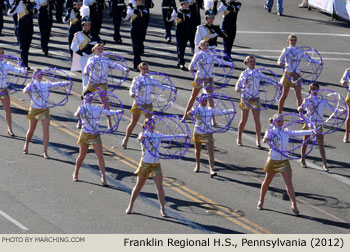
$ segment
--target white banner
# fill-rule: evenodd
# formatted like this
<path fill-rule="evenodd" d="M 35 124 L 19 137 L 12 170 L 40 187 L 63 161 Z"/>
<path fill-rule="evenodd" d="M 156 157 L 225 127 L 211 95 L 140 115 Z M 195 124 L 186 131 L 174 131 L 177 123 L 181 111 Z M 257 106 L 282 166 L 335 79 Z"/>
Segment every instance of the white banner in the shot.
<path fill-rule="evenodd" d="M 347 20 L 350 20 L 350 0 L 334 0 L 334 8 L 337 15 Z"/>
<path fill-rule="evenodd" d="M 310 6 L 315 7 L 324 11 L 328 12 L 332 14 L 333 12 L 333 5 L 334 1 L 339 1 L 337 0 L 309 0 L 308 2 Z M 349 1 L 347 0 L 338 0 L 341 1 Z"/>

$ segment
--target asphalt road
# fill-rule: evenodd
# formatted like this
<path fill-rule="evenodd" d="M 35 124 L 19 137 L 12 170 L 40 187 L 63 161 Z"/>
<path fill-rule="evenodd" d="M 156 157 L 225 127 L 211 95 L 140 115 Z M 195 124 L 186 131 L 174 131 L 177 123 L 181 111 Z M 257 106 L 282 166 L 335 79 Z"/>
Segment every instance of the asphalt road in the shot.
<path fill-rule="evenodd" d="M 167 207 L 169 218 L 160 217 L 156 192 L 152 179 L 148 180 L 134 207 L 134 214 L 126 216 L 125 212 L 136 178 L 133 174 L 140 158 L 139 144 L 134 140 L 142 127 L 137 126 L 126 150 L 119 147 L 131 115 L 128 111 L 132 103 L 128 93 L 131 78 L 137 74 L 130 71 L 128 82 L 115 92 L 127 109 L 117 132 L 102 137 L 109 185 L 106 189 L 100 185 L 96 156 L 92 151 L 87 156 L 79 176 L 81 182 L 73 183 L 71 176 L 79 149 L 76 143 L 79 132 L 75 127 L 76 121 L 73 114 L 81 102 L 79 95 L 81 91 L 80 73 L 69 73 L 74 81 L 73 92 L 66 106 L 52 109 L 49 152 L 50 160 L 42 159 L 42 132 L 39 124 L 28 155 L 21 154 L 28 122 L 25 116 L 30 102 L 29 97 L 19 92 L 12 95 L 12 110 L 15 139 L 7 136 L 3 109 L 0 113 L 0 233 L 182 233 L 349 233 L 350 222 L 350 170 L 349 145 L 342 142 L 344 129 L 325 137 L 326 149 L 330 173 L 322 172 L 320 155 L 316 147 L 307 159 L 309 168 L 300 168 L 298 161 L 292 161 L 294 185 L 301 214 L 298 218 L 292 214 L 282 177 L 278 175 L 272 183 L 265 200 L 265 210 L 259 212 L 256 208 L 261 182 L 264 177 L 263 169 L 267 156 L 267 145 L 262 149 L 255 148 L 254 125 L 250 117 L 243 138 L 244 147 L 236 146 L 237 127 L 240 117 L 238 112 L 228 133 L 215 135 L 215 165 L 219 176 L 212 180 L 208 174 L 207 156 L 203 155 L 201 173 L 194 174 L 194 151 L 192 147 L 183 159 L 162 162 Z M 235 66 L 234 79 L 238 77 L 244 66 L 242 62 L 245 56 L 252 54 L 257 57 L 257 67 L 269 68 L 281 76 L 282 70 L 275 64 L 283 47 L 287 46 L 287 36 L 294 32 L 298 37 L 298 44 L 316 48 L 324 58 L 325 65 L 319 81 L 322 87 L 336 90 L 345 95 L 345 89 L 339 85 L 339 80 L 350 61 L 348 46 L 350 42 L 349 24 L 342 21 L 332 21 L 329 15 L 313 10 L 299 9 L 297 0 L 284 1 L 284 17 L 277 16 L 275 6 L 270 14 L 263 9 L 263 1 L 244 0 L 238 18 L 238 31 L 233 52 Z M 178 89 L 178 98 L 169 113 L 182 115 L 191 91 L 191 74 L 176 68 L 176 52 L 175 37 L 170 45 L 165 43 L 159 0 L 152 11 L 143 60 L 150 63 L 151 71 L 158 71 L 169 75 Z M 39 31 L 35 17 L 35 32 L 30 50 L 29 67 L 58 67 L 69 72 L 70 60 L 66 35 L 67 25 L 54 23 L 49 49 L 49 57 L 44 57 L 40 47 Z M 132 54 L 129 22 L 124 22 L 121 29 L 124 45 L 113 44 L 111 20 L 105 19 L 101 35 L 107 42 L 105 50 L 116 52 L 125 58 L 132 68 Z M 14 36 L 12 18 L 5 16 L 5 23 L 0 42 L 8 54 L 19 55 L 19 49 Z M 275 107 L 261 113 L 262 130 L 268 126 L 268 118 L 276 112 Z M 239 96 L 234 91 L 234 85 L 230 85 L 222 91 L 238 104 Z M 292 91 L 285 105 L 285 112 L 295 111 L 295 97 Z M 187 49 L 186 60 L 188 65 L 192 55 Z M 218 17 L 214 23 L 219 24 L 222 18 Z M 218 47 L 222 48 L 221 39 Z"/>

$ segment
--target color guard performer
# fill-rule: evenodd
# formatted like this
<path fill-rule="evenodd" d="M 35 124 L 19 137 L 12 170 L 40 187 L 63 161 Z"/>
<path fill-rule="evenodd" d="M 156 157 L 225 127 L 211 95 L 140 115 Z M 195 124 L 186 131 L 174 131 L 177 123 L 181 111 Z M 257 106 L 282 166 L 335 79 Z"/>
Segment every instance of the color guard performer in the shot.
<path fill-rule="evenodd" d="M 299 215 L 299 211 L 297 207 L 295 193 L 292 181 L 292 171 L 290 163 L 288 159 L 275 149 L 270 148 L 268 158 L 265 165 L 264 170 L 266 172 L 264 181 L 262 182 L 260 192 L 260 197 L 257 205 L 257 209 L 259 210 L 263 209 L 265 196 L 270 184 L 272 181 L 276 173 L 281 173 L 282 176 L 286 185 L 286 190 L 291 202 L 291 210 L 295 215 Z M 269 120 L 270 124 L 274 122 L 274 127 L 266 132 L 263 141 L 265 143 L 268 141 L 274 141 L 275 146 L 279 146 L 279 150 L 284 151 L 288 149 L 289 137 L 294 135 L 295 136 L 310 135 L 315 131 L 311 130 L 307 130 L 295 131 L 282 128 L 284 123 L 283 116 L 279 114 L 276 114 Z"/>
<path fill-rule="evenodd" d="M 137 180 L 135 185 L 132 191 L 129 204 L 126 210 L 126 214 L 131 214 L 133 209 L 134 203 L 145 183 L 148 177 L 152 176 L 155 183 L 159 202 L 160 206 L 160 213 L 162 217 L 167 217 L 165 210 L 165 195 L 163 187 L 163 177 L 160 162 L 160 160 L 151 155 L 149 151 L 145 149 L 144 142 L 149 134 L 155 135 L 152 137 L 152 141 L 156 141 L 155 145 L 159 148 L 161 139 L 163 135 L 158 132 L 154 132 L 154 125 L 147 125 L 148 120 L 147 118 L 142 128 L 149 127 L 149 132 L 144 135 L 142 131 L 139 135 L 137 139 L 139 143 L 140 141 L 142 154 L 137 171 L 133 173 L 137 175 Z"/>
<path fill-rule="evenodd" d="M 334 109 L 327 101 L 327 100 L 317 94 L 319 90 L 319 86 L 316 82 L 309 85 L 309 96 L 306 97 L 301 105 L 298 110 L 301 115 L 303 111 L 307 111 L 307 118 L 314 124 L 317 129 L 317 140 L 321 157 L 323 164 L 323 170 L 328 173 L 329 170 L 327 164 L 326 153 L 325 151 L 323 130 L 323 120 L 324 112 L 325 108 L 330 111 L 334 111 Z M 302 167 L 305 168 L 307 167 L 305 160 L 305 154 L 307 149 L 307 140 L 310 136 L 309 135 L 304 137 L 304 143 L 306 143 L 302 145 L 301 152 L 301 158 L 300 162 Z M 306 124 L 303 129 L 309 129 Z"/>
<path fill-rule="evenodd" d="M 30 143 L 38 122 L 40 120 L 42 121 L 43 135 L 43 144 L 44 148 L 43 157 L 47 160 L 49 157 L 47 152 L 49 140 L 50 112 L 47 104 L 47 100 L 49 96 L 52 89 L 66 85 L 70 84 L 72 82 L 55 82 L 43 81 L 43 76 L 40 69 L 35 69 L 33 75 L 33 81 L 28 84 L 22 91 L 26 94 L 32 93 L 31 97 L 32 101 L 29 109 L 27 117 L 29 120 L 29 126 L 28 130 L 26 134 L 26 139 L 23 151 L 24 154 L 28 154 L 29 143 Z"/>
<path fill-rule="evenodd" d="M 21 58 L 27 70 L 29 70 L 28 61 L 29 50 L 32 39 L 33 33 L 33 4 L 28 0 L 16 0 L 7 14 L 11 16 L 17 14 L 17 26 L 18 42 L 19 40 Z"/>
<path fill-rule="evenodd" d="M 103 149 L 101 137 L 97 132 L 95 135 L 94 131 L 97 127 L 99 118 L 101 113 L 111 116 L 111 115 L 121 113 L 121 110 L 109 110 L 97 105 L 92 105 L 93 96 L 90 91 L 86 91 L 82 97 L 84 99 L 84 103 L 78 108 L 74 115 L 76 117 L 82 117 L 83 121 L 83 126 L 80 133 L 79 138 L 77 143 L 80 145 L 79 150 L 79 154 L 76 160 L 75 169 L 73 175 L 72 174 L 73 181 L 77 182 L 80 168 L 88 152 L 90 144 L 92 145 L 95 151 L 98 161 L 99 167 L 101 174 L 101 184 L 104 186 L 108 186 L 105 173 L 105 163 L 103 155 Z"/>
<path fill-rule="evenodd" d="M 345 70 L 345 71 L 342 78 L 341 77 L 340 83 L 344 86 L 348 85 L 348 92 L 345 101 L 347 104 L 347 116 L 345 124 L 345 132 L 343 140 L 344 143 L 349 143 L 349 138 L 350 120 L 350 68 L 349 68 Z"/>
<path fill-rule="evenodd" d="M 214 168 L 214 142 L 213 133 L 206 130 L 211 128 L 212 118 L 216 115 L 222 115 L 233 112 L 228 110 L 219 111 L 212 108 L 210 104 L 209 108 L 207 105 L 209 97 L 208 94 L 203 94 L 197 99 L 200 105 L 197 109 L 193 109 L 187 113 L 187 116 L 192 116 L 196 118 L 195 122 L 195 126 L 193 135 L 192 140 L 195 146 L 195 153 L 196 165 L 194 171 L 197 174 L 200 170 L 200 156 L 203 143 L 206 144 L 208 152 L 209 160 L 209 166 L 210 170 L 209 174 L 211 178 L 217 175 Z"/>
<path fill-rule="evenodd" d="M 73 57 L 73 52 L 71 48 L 71 46 L 75 33 L 76 33 L 82 30 L 81 18 L 80 13 L 80 9 L 82 5 L 82 1 L 80 0 L 73 0 L 72 4 L 73 6 L 68 8 L 65 16 L 63 20 L 64 23 L 69 23 L 68 37 L 69 47 L 71 57 Z M 67 1 L 67 6 L 69 5 Z"/>
<path fill-rule="evenodd" d="M 149 71 L 149 67 L 148 63 L 144 62 L 142 62 L 137 67 L 140 72 L 140 75 L 134 78 L 130 87 L 129 92 L 130 97 L 134 99 L 134 101 L 131 110 L 130 109 L 131 115 L 131 121 L 127 127 L 125 136 L 122 142 L 121 146 L 125 149 L 127 148 L 127 144 L 130 136 L 138 121 L 141 115 L 141 114 L 145 114 L 145 119 L 149 119 L 153 116 L 152 115 L 151 113 L 147 113 L 139 107 L 139 106 L 136 101 L 136 96 L 135 95 L 137 88 L 147 80 L 144 78 L 151 78 L 149 77 L 145 76 L 147 75 Z M 153 112 L 153 108 L 152 103 L 148 104 L 149 103 L 145 104 L 144 105 L 147 111 Z M 150 92 L 146 92 L 143 95 L 142 100 L 146 101 L 151 99 L 150 98 Z M 153 80 L 149 79 L 150 83 Z M 147 89 L 147 91 L 150 91 L 150 89 Z"/>
<path fill-rule="evenodd" d="M 282 113 L 285 101 L 289 93 L 290 87 L 293 87 L 295 92 L 298 108 L 302 102 L 302 94 L 301 96 L 302 85 L 301 81 L 299 81 L 301 69 L 300 68 L 300 62 L 302 58 L 306 57 L 303 51 L 296 47 L 297 39 L 296 35 L 293 34 L 289 35 L 287 40 L 289 47 L 284 48 L 276 64 L 286 69 L 281 79 L 282 89 L 282 94 L 278 106 L 278 113 Z M 313 62 L 314 60 L 308 57 L 307 56 L 307 60 Z"/>
<path fill-rule="evenodd" d="M 0 96 L 0 100 L 5 111 L 5 115 L 8 126 L 8 135 L 12 137 L 15 136 L 12 129 L 12 120 L 10 106 L 11 103 L 9 94 L 8 93 L 8 87 L 9 83 L 7 81 L 7 76 L 9 71 L 20 73 L 25 73 L 25 70 L 19 67 L 13 65 L 2 58 L 4 54 L 4 49 L 0 47 Z"/>
<path fill-rule="evenodd" d="M 217 14 L 223 12 L 223 18 L 221 28 L 223 32 L 227 35 L 223 37 L 224 46 L 224 50 L 229 57 L 230 59 L 231 57 L 231 52 L 233 44 L 235 39 L 237 27 L 236 25 L 237 23 L 237 16 L 239 11 L 241 7 L 241 3 L 239 1 L 233 0 L 222 0 L 222 3 L 217 11 Z"/>
<path fill-rule="evenodd" d="M 38 21 L 41 38 L 40 36 L 42 52 L 43 51 L 46 57 L 47 55 L 48 57 L 48 45 L 50 37 L 53 20 L 52 17 L 52 13 L 53 5 L 52 0 L 35 0 L 36 5 L 35 7 L 38 11 Z"/>
<path fill-rule="evenodd" d="M 247 56 L 244 61 L 244 63 L 248 68 L 242 72 L 237 82 L 234 90 L 238 93 L 242 92 L 239 87 L 246 89 L 251 90 L 249 93 L 253 95 L 254 93 L 254 97 L 259 97 L 259 92 L 260 78 L 264 75 L 260 72 L 255 70 L 256 60 L 254 56 Z M 259 149 L 261 146 L 260 140 L 261 134 L 260 110 L 259 109 L 261 105 L 258 99 L 252 98 L 250 102 L 251 106 L 253 106 L 252 112 L 255 125 L 256 139 L 256 145 Z M 246 124 L 248 119 L 250 107 L 244 103 L 243 99 L 242 97 L 239 106 L 242 110 L 241 115 L 241 119 L 239 123 L 238 127 L 237 146 L 243 146 L 242 139 L 242 135 Z M 243 79 L 252 74 L 254 74 L 255 79 L 250 79 L 242 85 L 240 84 Z"/>

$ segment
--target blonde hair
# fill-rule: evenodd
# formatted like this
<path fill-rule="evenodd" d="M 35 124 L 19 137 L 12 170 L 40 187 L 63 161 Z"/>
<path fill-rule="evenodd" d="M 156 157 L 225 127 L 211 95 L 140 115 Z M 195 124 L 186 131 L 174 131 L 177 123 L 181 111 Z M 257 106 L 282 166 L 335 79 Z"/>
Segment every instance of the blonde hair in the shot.
<path fill-rule="evenodd" d="M 279 113 L 275 114 L 270 118 L 269 119 L 269 123 L 272 124 L 273 122 L 274 121 L 280 116 L 283 114 L 277 114 Z"/>
<path fill-rule="evenodd" d="M 251 55 L 250 55 L 246 57 L 243 62 L 246 66 L 247 64 L 249 59 L 256 59 L 255 56 Z"/>
<path fill-rule="evenodd" d="M 208 43 L 210 42 L 206 39 L 202 39 L 199 44 L 198 47 L 200 49 L 202 49 L 202 47 L 201 47 L 203 43 L 208 42 Z"/>
<path fill-rule="evenodd" d="M 288 37 L 288 41 L 292 39 L 293 38 L 297 39 L 297 36 L 294 34 L 290 34 Z"/>
<path fill-rule="evenodd" d="M 149 64 L 145 62 L 141 62 L 137 67 L 138 70 L 141 71 L 141 69 L 144 65 L 145 66 L 149 67 Z"/>
<path fill-rule="evenodd" d="M 96 48 L 100 46 L 104 47 L 104 44 L 102 43 L 98 43 L 92 48 L 92 52 L 95 53 L 95 50 L 98 49 Z"/>

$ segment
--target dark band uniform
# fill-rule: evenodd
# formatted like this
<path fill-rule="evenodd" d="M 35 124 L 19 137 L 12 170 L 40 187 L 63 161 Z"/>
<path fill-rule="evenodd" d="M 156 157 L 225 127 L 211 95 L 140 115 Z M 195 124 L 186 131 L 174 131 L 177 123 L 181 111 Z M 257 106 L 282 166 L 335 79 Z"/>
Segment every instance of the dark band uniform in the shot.
<path fill-rule="evenodd" d="M 168 43 L 170 43 L 171 39 L 171 30 L 174 22 L 172 21 L 170 22 L 166 20 L 169 20 L 171 17 L 171 15 L 174 9 L 176 12 L 176 1 L 174 0 L 162 0 L 162 5 L 161 3 L 162 8 L 162 12 L 163 20 L 165 27 L 165 33 L 164 35 Z"/>
<path fill-rule="evenodd" d="M 189 6 L 191 13 L 191 23 L 193 24 L 192 29 L 192 39 L 190 40 L 190 44 L 193 52 L 195 45 L 194 40 L 197 26 L 201 25 L 201 22 L 200 9 L 204 8 L 203 7 L 203 0 L 189 0 Z"/>
<path fill-rule="evenodd" d="M 120 33 L 120 29 L 122 18 L 125 18 L 126 14 L 127 8 L 125 1 L 126 0 L 112 0 L 111 3 L 111 17 L 113 18 L 114 30 L 114 40 L 115 42 L 120 44 L 122 41 Z"/>
<path fill-rule="evenodd" d="M 128 13 L 126 17 L 127 20 L 130 16 L 131 26 L 131 34 L 133 51 L 134 57 L 133 61 L 134 69 L 137 69 L 138 64 L 141 63 L 141 54 L 143 53 L 144 47 L 144 43 L 147 27 L 147 22 L 145 21 L 149 20 L 149 12 L 145 6 L 143 5 L 138 5 L 133 7 L 133 10 L 129 5 L 128 9 Z"/>
<path fill-rule="evenodd" d="M 67 23 L 69 22 L 68 39 L 69 45 L 69 49 L 72 57 L 73 54 L 73 51 L 71 50 L 71 46 L 75 33 L 82 30 L 81 17 L 79 10 L 73 7 L 69 7 L 63 21 L 65 22 L 63 23 Z"/>
<path fill-rule="evenodd" d="M 220 6 L 218 10 L 218 14 L 223 11 L 223 19 L 221 29 L 228 36 L 223 38 L 224 45 L 224 49 L 228 56 L 230 57 L 233 44 L 235 39 L 237 26 L 236 27 L 237 19 L 238 11 L 239 11 L 241 7 L 241 3 L 237 1 L 233 1 L 225 0 L 227 1 L 223 1 L 221 6 Z"/>
<path fill-rule="evenodd" d="M 21 58 L 25 67 L 28 68 L 28 57 L 30 45 L 32 40 L 33 32 L 33 4 L 28 1 L 23 0 L 21 1 L 15 1 L 12 7 L 8 12 L 8 15 L 12 15 L 17 14 L 17 27 L 18 39 L 20 46 L 20 50 Z"/>
<path fill-rule="evenodd" d="M 89 5 L 91 21 L 91 36 L 95 38 L 99 36 L 100 30 L 102 25 L 103 15 L 103 11 L 105 7 L 105 1 L 103 0 L 84 0 L 84 5 Z"/>
<path fill-rule="evenodd" d="M 47 57 L 48 53 L 48 45 L 50 37 L 53 20 L 52 19 L 52 14 L 53 2 L 50 0 L 36 0 L 36 7 L 34 8 L 38 9 L 38 21 L 41 38 L 41 44 L 42 50 L 45 54 Z"/>
<path fill-rule="evenodd" d="M 180 8 L 176 14 L 176 32 L 177 52 L 177 56 L 178 66 L 182 66 L 186 64 L 185 63 L 184 56 L 187 43 L 188 42 L 190 42 L 194 40 L 193 35 L 193 28 L 194 24 L 192 22 L 190 9 Z"/>

